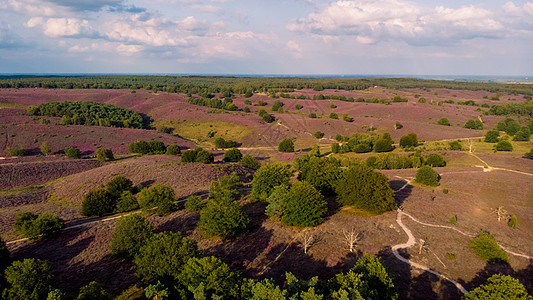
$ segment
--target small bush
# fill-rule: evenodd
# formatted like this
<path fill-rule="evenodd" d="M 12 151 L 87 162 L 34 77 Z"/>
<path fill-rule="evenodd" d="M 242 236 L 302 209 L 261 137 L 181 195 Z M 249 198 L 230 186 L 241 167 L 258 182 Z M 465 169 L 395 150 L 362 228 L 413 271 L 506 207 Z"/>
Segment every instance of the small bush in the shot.
<path fill-rule="evenodd" d="M 517 224 L 517 219 L 516 215 L 512 215 L 512 216 L 509 221 L 508 224 L 508 226 L 512 228 L 516 228 Z"/>
<path fill-rule="evenodd" d="M 15 230 L 21 234 L 25 237 L 31 240 L 37 240 L 41 238 L 47 238 L 57 234 L 60 230 L 64 228 L 64 220 L 60 218 L 56 215 L 53 215 L 46 213 L 40 216 L 38 216 L 30 212 L 24 212 L 18 214 L 15 218 Z"/>
<path fill-rule="evenodd" d="M 476 120 L 470 119 L 465 123 L 464 128 L 471 129 L 482 130 L 483 128 L 483 124 L 480 120 Z"/>
<path fill-rule="evenodd" d="M 439 118 L 438 123 L 440 125 L 447 126 L 451 126 L 450 121 L 446 118 L 444 117 L 440 119 Z"/>
<path fill-rule="evenodd" d="M 119 213 L 124 212 L 131 211 L 139 208 L 139 204 L 136 198 L 131 191 L 127 190 L 123 191 L 119 199 L 118 199 L 116 207 L 115 212 Z"/>
<path fill-rule="evenodd" d="M 329 115 L 329 118 L 332 119 L 337 119 L 339 118 L 337 114 L 333 112 L 332 111 Z"/>
<path fill-rule="evenodd" d="M 282 213 L 282 222 L 289 226 L 312 227 L 321 224 L 327 209 L 327 203 L 321 193 L 310 184 L 305 181 L 300 181 L 293 184 L 287 193 L 283 198 Z"/>
<path fill-rule="evenodd" d="M 8 155 L 14 157 L 20 157 L 25 156 L 26 152 L 26 151 L 22 146 L 19 148 L 15 148 L 7 147 L 6 152 L 7 150 Z"/>
<path fill-rule="evenodd" d="M 416 147 L 418 144 L 418 139 L 416 134 L 414 133 L 409 133 L 408 135 L 401 137 L 400 142 L 400 147 L 406 148 L 407 147 Z"/>
<path fill-rule="evenodd" d="M 352 118 L 346 113 L 344 113 L 343 116 L 343 120 L 347 122 L 352 122 Z"/>
<path fill-rule="evenodd" d="M 284 138 L 278 145 L 278 151 L 281 152 L 294 152 L 294 145 L 293 141 L 289 138 Z"/>
<path fill-rule="evenodd" d="M 250 100 L 246 100 L 245 99 L 244 104 L 248 105 L 252 105 L 252 102 Z"/>
<path fill-rule="evenodd" d="M 188 197 L 184 205 L 186 210 L 193 212 L 201 211 L 206 205 L 206 204 L 201 197 L 194 195 Z"/>
<path fill-rule="evenodd" d="M 79 159 L 81 155 L 81 153 L 79 149 L 75 147 L 66 147 L 64 151 L 65 151 L 65 155 L 70 158 L 75 159 Z"/>
<path fill-rule="evenodd" d="M 457 218 L 454 214 L 450 219 L 450 223 L 455 224 L 457 223 Z"/>
<path fill-rule="evenodd" d="M 249 107 L 244 107 L 243 110 L 243 112 L 248 113 L 252 112 L 251 111 Z"/>
<path fill-rule="evenodd" d="M 133 182 L 129 179 L 125 177 L 121 176 L 117 176 L 108 182 L 107 187 L 107 192 L 113 196 L 115 198 L 119 198 L 125 190 L 126 191 L 131 191 L 133 186 Z"/>
<path fill-rule="evenodd" d="M 275 120 L 273 116 L 267 113 L 262 116 L 263 121 L 267 123 L 271 123 Z"/>
<path fill-rule="evenodd" d="M 374 147 L 374 151 L 379 153 L 381 152 L 385 152 L 392 151 L 393 149 L 392 144 L 392 140 L 383 138 L 380 139 L 375 142 Z"/>
<path fill-rule="evenodd" d="M 273 105 L 272 108 L 273 111 L 277 111 L 284 106 L 284 103 L 278 100 L 276 100 Z"/>
<path fill-rule="evenodd" d="M 447 164 L 446 163 L 441 155 L 437 153 L 430 153 L 426 161 L 426 164 L 432 167 L 443 167 Z"/>
<path fill-rule="evenodd" d="M 107 190 L 103 189 L 95 189 L 88 192 L 82 202 L 82 206 L 80 214 L 84 216 L 102 216 L 108 213 L 112 213 L 116 207 L 116 198 L 111 195 Z"/>
<path fill-rule="evenodd" d="M 524 157 L 531 159 L 533 159 L 533 148 L 531 148 L 530 151 L 524 154 Z"/>
<path fill-rule="evenodd" d="M 471 240 L 469 243 L 469 245 L 473 250 L 477 256 L 486 261 L 490 263 L 509 263 L 509 259 L 507 254 L 498 244 L 490 233 L 484 231 L 480 231 L 479 235 Z"/>
<path fill-rule="evenodd" d="M 437 172 L 433 170 L 431 166 L 425 165 L 427 166 L 422 166 L 417 172 L 416 174 L 415 181 L 429 186 L 438 186 L 438 184 L 439 176 Z"/>
<path fill-rule="evenodd" d="M 444 194 L 448 194 L 449 190 L 448 192 L 448 189 L 444 188 L 443 191 Z"/>
<path fill-rule="evenodd" d="M 337 143 L 332 143 L 331 146 L 331 152 L 336 154 L 337 153 L 341 152 L 340 151 L 340 145 Z M 369 152 L 368 150 L 367 152 Z"/>
<path fill-rule="evenodd" d="M 295 107 L 295 109 L 299 110 L 303 108 L 303 106 L 299 104 L 296 104 Z"/>
<path fill-rule="evenodd" d="M 149 188 L 145 188 L 141 191 L 140 195 L 139 200 L 140 207 L 144 210 L 150 210 L 156 207 L 156 213 L 161 216 L 171 213 L 174 209 L 174 204 L 176 197 L 173 189 L 169 186 L 165 186 L 161 184 L 157 184 Z"/>
<path fill-rule="evenodd" d="M 244 233 L 248 226 L 249 222 L 249 217 L 245 210 L 234 202 L 225 200 L 217 201 L 210 199 L 205 207 L 202 211 L 198 225 L 198 227 L 202 232 L 208 236 L 217 236 L 223 239 L 231 238 Z"/>
<path fill-rule="evenodd" d="M 110 244 L 110 248 L 113 255 L 124 256 L 128 258 L 132 258 L 137 254 L 139 250 L 153 234 L 153 224 L 138 214 L 133 214 L 119 219 L 116 223 L 115 230 L 112 236 L 112 240 Z"/>
<path fill-rule="evenodd" d="M 235 148 L 227 150 L 224 154 L 223 161 L 226 162 L 237 162 L 241 160 L 243 156 L 239 149 Z"/>
<path fill-rule="evenodd" d="M 318 139 L 321 139 L 324 135 L 324 133 L 320 131 L 318 131 L 314 133 L 313 136 Z"/>
<path fill-rule="evenodd" d="M 316 113 L 310 113 L 309 116 L 309 118 L 317 118 L 317 117 Z"/>
<path fill-rule="evenodd" d="M 87 285 L 80 288 L 79 294 L 76 300 L 107 300 L 111 299 L 111 297 L 103 288 L 100 284 L 95 281 L 92 281 Z"/>
<path fill-rule="evenodd" d="M 243 166 L 251 169 L 255 170 L 259 169 L 261 165 L 260 164 L 254 156 L 248 154 L 243 156 L 240 162 Z"/>
<path fill-rule="evenodd" d="M 51 149 L 50 144 L 46 141 L 44 141 L 41 145 L 40 150 L 41 148 L 41 152 L 43 155 L 47 155 L 51 153 Z"/>
<path fill-rule="evenodd" d="M 225 140 L 224 138 L 220 137 L 216 139 L 215 140 L 215 148 L 220 149 L 233 148 L 237 147 L 237 142 L 230 140 Z"/>
<path fill-rule="evenodd" d="M 516 133 L 513 138 L 513 141 L 530 141 L 530 137 L 531 133 L 529 127 L 525 126 L 524 126 L 517 132 Z"/>
<path fill-rule="evenodd" d="M 102 162 L 108 160 L 113 160 L 114 158 L 114 156 L 112 150 L 110 149 L 99 148 L 96 152 L 96 156 L 97 160 Z"/>
<path fill-rule="evenodd" d="M 485 135 L 484 142 L 489 143 L 497 143 L 498 141 L 499 135 L 499 131 L 495 130 L 489 130 Z"/>
<path fill-rule="evenodd" d="M 181 151 L 179 146 L 177 145 L 168 145 L 166 149 L 166 155 L 177 155 L 181 154 Z"/>
<path fill-rule="evenodd" d="M 513 147 L 511 143 L 507 141 L 503 140 L 499 142 L 494 146 L 494 150 L 499 151 L 513 151 Z"/>

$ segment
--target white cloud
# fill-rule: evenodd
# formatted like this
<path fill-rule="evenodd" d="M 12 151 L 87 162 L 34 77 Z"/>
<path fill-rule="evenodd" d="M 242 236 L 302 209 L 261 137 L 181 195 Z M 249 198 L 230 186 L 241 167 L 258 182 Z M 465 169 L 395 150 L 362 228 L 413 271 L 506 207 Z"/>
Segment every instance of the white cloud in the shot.
<path fill-rule="evenodd" d="M 53 37 L 74 36 L 84 34 L 91 34 L 92 30 L 87 20 L 82 20 L 71 18 L 49 18 L 43 25 L 43 33 L 49 37 Z"/>
<path fill-rule="evenodd" d="M 42 17 L 33 17 L 24 24 L 26 27 L 31 28 L 35 27 L 39 25 L 42 25 L 44 22 Z"/>
<path fill-rule="evenodd" d="M 120 44 L 116 49 L 118 52 L 122 54 L 127 56 L 135 54 L 143 50 L 144 50 L 144 46 L 138 45 L 130 45 Z"/>
<path fill-rule="evenodd" d="M 298 43 L 292 40 L 289 40 L 286 45 L 286 46 L 290 53 L 292 53 L 293 57 L 297 58 L 301 58 L 303 57 L 302 53 L 302 49 Z"/>
<path fill-rule="evenodd" d="M 357 1 L 338 1 L 331 3 L 320 11 L 310 14 L 305 18 L 298 19 L 286 26 L 288 30 L 308 32 L 313 35 L 338 36 L 354 36 L 359 43 L 366 44 L 372 44 L 380 41 L 391 40 L 402 40 L 415 45 L 438 44 L 452 44 L 461 40 L 482 37 L 494 38 L 501 37 L 505 26 L 496 18 L 494 13 L 483 8 L 472 5 L 464 6 L 454 9 L 441 6 L 433 8 L 418 5 L 414 3 L 401 0 L 359 0 Z"/>

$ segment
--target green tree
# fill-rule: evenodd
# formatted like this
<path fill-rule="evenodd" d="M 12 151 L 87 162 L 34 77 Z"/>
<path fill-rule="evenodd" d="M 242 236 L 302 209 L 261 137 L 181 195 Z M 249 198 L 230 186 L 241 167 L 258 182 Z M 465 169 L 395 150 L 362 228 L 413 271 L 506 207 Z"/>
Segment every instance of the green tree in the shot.
<path fill-rule="evenodd" d="M 227 150 L 224 154 L 223 161 L 226 162 L 237 162 L 241 160 L 243 156 L 239 149 L 235 148 L 234 148 Z"/>
<path fill-rule="evenodd" d="M 480 120 L 476 120 L 470 119 L 465 123 L 464 128 L 470 129 L 474 129 L 481 130 L 483 129 L 483 124 Z"/>
<path fill-rule="evenodd" d="M 501 141 L 500 141 L 494 146 L 494 150 L 499 151 L 511 151 L 513 150 L 513 146 L 512 145 L 509 141 L 503 140 Z"/>
<path fill-rule="evenodd" d="M 327 203 L 321 193 L 310 184 L 304 181 L 300 181 L 293 184 L 283 199 L 282 214 L 282 222 L 290 226 L 311 227 L 321 224 L 327 211 Z"/>
<path fill-rule="evenodd" d="M 137 214 L 133 214 L 119 219 L 116 223 L 115 230 L 113 234 L 111 243 L 110 244 L 110 248 L 113 255 L 122 256 L 133 258 L 139 251 L 139 250 L 153 234 L 153 225 L 143 217 Z"/>
<path fill-rule="evenodd" d="M 292 140 L 288 138 L 284 138 L 278 145 L 278 151 L 281 152 L 294 152 L 294 144 Z"/>
<path fill-rule="evenodd" d="M 524 154 L 524 157 L 531 159 L 533 159 L 533 148 L 531 148 L 530 151 Z"/>
<path fill-rule="evenodd" d="M 236 173 L 232 173 L 231 175 L 222 176 L 218 181 L 212 181 L 210 185 L 209 192 L 209 198 L 216 200 L 223 200 L 227 199 L 232 201 L 238 199 L 240 195 L 238 188 L 242 187 L 242 183 Z"/>
<path fill-rule="evenodd" d="M 245 232 L 249 223 L 249 219 L 248 215 L 244 209 L 230 199 L 222 199 L 212 200 L 210 199 L 205 208 L 201 211 L 200 220 L 197 227 L 207 236 L 217 236 L 223 239 L 231 238 L 239 235 Z"/>
<path fill-rule="evenodd" d="M 206 204 L 202 199 L 200 196 L 193 195 L 188 197 L 184 205 L 187 210 L 191 212 L 195 212 L 200 211 L 206 206 Z"/>
<path fill-rule="evenodd" d="M 113 160 L 114 158 L 114 156 L 112 150 L 110 149 L 99 148 L 96 152 L 96 156 L 97 160 L 102 162 L 108 160 Z"/>
<path fill-rule="evenodd" d="M 111 195 L 107 190 L 103 189 L 95 189 L 89 191 L 82 202 L 82 207 L 80 213 L 84 216 L 102 216 L 108 213 L 112 213 L 116 207 L 116 198 Z"/>
<path fill-rule="evenodd" d="M 342 205 L 350 205 L 373 213 L 378 214 L 395 209 L 395 204 L 392 190 L 389 185 L 388 180 L 386 176 L 373 170 L 372 168 L 365 165 L 357 165 L 343 172 L 335 188 L 337 195 L 337 201 Z"/>
<path fill-rule="evenodd" d="M 311 157 L 308 161 L 302 164 L 299 169 L 298 179 L 309 183 L 324 195 L 330 195 L 334 194 L 334 187 L 340 175 L 341 171 L 338 163 L 336 163 L 328 158 Z"/>
<path fill-rule="evenodd" d="M 81 157 L 81 153 L 79 149 L 75 147 L 66 147 L 64 151 L 66 156 L 69 158 L 75 159 L 79 159 Z"/>
<path fill-rule="evenodd" d="M 321 139 L 324 135 L 324 133 L 320 131 L 318 131 L 314 133 L 313 136 L 318 139 Z"/>
<path fill-rule="evenodd" d="M 200 255 L 196 242 L 184 237 L 180 233 L 168 232 L 155 233 L 140 249 L 138 253 L 135 257 L 134 262 L 137 267 L 137 275 L 140 277 L 147 277 L 148 279 L 157 280 L 170 279 L 177 280 L 184 265 L 189 259 Z"/>
<path fill-rule="evenodd" d="M 414 133 L 409 133 L 408 135 L 401 137 L 400 142 L 400 147 L 404 147 L 402 148 L 409 147 L 416 147 L 418 144 L 418 139 L 416 134 Z"/>
<path fill-rule="evenodd" d="M 343 120 L 347 122 L 352 122 L 352 118 L 346 113 L 344 113 L 343 116 Z"/>
<path fill-rule="evenodd" d="M 128 149 L 130 153 L 147 154 L 150 152 L 150 146 L 148 142 L 144 141 L 135 141 L 130 144 Z"/>
<path fill-rule="evenodd" d="M 438 120 L 438 122 L 439 125 L 447 126 L 451 126 L 450 121 L 449 122 L 448 118 L 444 117 Z"/>
<path fill-rule="evenodd" d="M 270 194 L 274 187 L 283 184 L 288 184 L 290 178 L 293 174 L 287 165 L 282 163 L 276 163 L 274 164 L 266 164 L 260 167 L 256 172 L 252 181 L 252 190 L 251 194 L 255 199 L 264 201 Z"/>
<path fill-rule="evenodd" d="M 51 153 L 51 148 L 49 142 L 45 141 L 41 144 L 40 150 L 41 148 L 41 152 L 43 155 L 47 155 Z"/>
<path fill-rule="evenodd" d="M 446 163 L 441 155 L 437 153 L 430 153 L 426 161 L 426 164 L 432 167 L 443 167 L 447 164 Z"/>
<path fill-rule="evenodd" d="M 423 184 L 429 186 L 437 186 L 439 185 L 438 180 L 439 182 L 439 174 L 435 171 L 433 170 L 431 166 L 427 165 L 420 167 L 415 176 L 415 181 Z"/>
<path fill-rule="evenodd" d="M 179 146 L 174 144 L 172 145 L 167 146 L 166 151 L 166 155 L 177 155 L 181 154 L 181 151 Z"/>
<path fill-rule="evenodd" d="M 24 259 L 24 260 L 14 261 L 5 271 L 5 278 L 9 285 L 9 287 L 3 291 L 3 298 L 10 300 L 21 300 L 32 299 L 37 300 L 46 298 L 48 294 L 52 289 L 51 286 L 54 281 L 51 273 L 52 267 L 48 261 L 36 259 Z"/>
<path fill-rule="evenodd" d="M 123 191 L 119 199 L 117 201 L 115 212 L 120 213 L 134 210 L 139 208 L 139 204 L 136 197 L 135 196 L 131 191 Z"/>
<path fill-rule="evenodd" d="M 310 113 L 309 116 L 309 118 L 317 118 L 317 117 L 316 113 Z"/>
<path fill-rule="evenodd" d="M 341 152 L 340 151 L 340 145 L 337 143 L 332 143 L 331 146 L 331 152 L 336 154 L 337 153 Z"/>
<path fill-rule="evenodd" d="M 197 151 L 195 162 L 206 164 L 210 164 L 214 162 L 214 154 L 210 152 L 202 149 L 199 151 Z"/>
<path fill-rule="evenodd" d="M 279 100 L 276 100 L 273 105 L 272 107 L 272 111 L 277 111 L 284 106 L 284 103 Z"/>
<path fill-rule="evenodd" d="M 517 219 L 516 215 L 512 215 L 509 221 L 508 222 L 508 226 L 512 228 L 516 228 L 517 224 Z"/>
<path fill-rule="evenodd" d="M 18 148 L 14 148 L 8 147 L 6 148 L 6 152 L 7 152 L 9 156 L 16 157 L 21 157 L 26 155 L 26 149 L 22 146 Z"/>
<path fill-rule="evenodd" d="M 196 157 L 197 153 L 195 150 L 187 150 L 185 151 L 184 151 L 181 157 L 181 163 L 192 163 L 196 161 Z"/>
<path fill-rule="evenodd" d="M 242 299 L 265 300 L 287 300 L 287 291 L 281 288 L 275 284 L 274 280 L 270 279 L 264 279 L 260 281 L 255 280 L 251 279 L 245 279 L 242 288 Z"/>
<path fill-rule="evenodd" d="M 145 296 L 149 299 L 158 300 L 162 300 L 167 297 L 169 297 L 170 292 L 168 288 L 164 288 L 166 287 L 159 281 L 158 280 L 157 284 L 152 284 L 145 288 Z"/>
<path fill-rule="evenodd" d="M 265 214 L 269 217 L 276 221 L 280 222 L 283 215 L 283 207 L 286 196 L 289 190 L 289 186 L 284 184 L 275 187 L 270 195 L 267 199 L 268 204 L 265 210 Z"/>
<path fill-rule="evenodd" d="M 513 138 L 513 141 L 530 141 L 530 137 L 531 133 L 529 127 L 525 126 L 524 126 L 518 131 L 517 131 Z"/>
<path fill-rule="evenodd" d="M 495 127 L 496 130 L 503 131 L 507 133 L 507 134 L 511 136 L 518 132 L 519 131 L 521 127 L 519 123 L 515 120 L 511 118 L 506 118 L 506 119 L 499 122 Z"/>
<path fill-rule="evenodd" d="M 449 149 L 452 150 L 461 150 L 463 149 L 461 143 L 458 141 L 452 141 L 448 143 L 449 145 Z"/>
<path fill-rule="evenodd" d="M 65 299 L 65 293 L 61 292 L 61 290 L 57 289 L 50 291 L 47 296 L 46 300 L 61 300 Z"/>
<path fill-rule="evenodd" d="M 498 244 L 490 233 L 484 231 L 480 231 L 479 235 L 471 240 L 469 243 L 469 245 L 473 250 L 479 258 L 483 259 L 490 263 L 508 263 L 509 259 L 507 254 Z"/>
<path fill-rule="evenodd" d="M 328 117 L 331 119 L 339 119 L 338 115 L 336 114 L 337 113 L 331 112 Z"/>
<path fill-rule="evenodd" d="M 380 152 L 388 152 L 393 150 L 392 144 L 392 140 L 383 138 L 380 139 L 375 142 L 374 147 L 374 151 L 379 153 Z"/>
<path fill-rule="evenodd" d="M 508 275 L 499 274 L 495 274 L 488 278 L 486 283 L 465 294 L 464 299 L 467 300 L 490 300 L 494 299 L 509 300 L 531 300 L 532 298 L 528 293 L 524 286 L 516 279 Z"/>
<path fill-rule="evenodd" d="M 122 194 L 125 191 L 132 191 L 133 183 L 131 180 L 123 176 L 116 176 L 107 183 L 107 192 L 113 197 L 118 199 Z"/>
<path fill-rule="evenodd" d="M 240 291 L 242 280 L 239 273 L 231 271 L 229 266 L 216 257 L 211 256 L 200 258 L 192 258 L 187 261 L 179 277 L 179 282 L 185 286 L 190 293 L 187 298 L 192 299 L 194 296 L 192 292 L 198 289 L 199 285 L 203 285 L 202 289 L 203 299 L 235 299 L 240 298 Z"/>
<path fill-rule="evenodd" d="M 499 131 L 495 130 L 489 130 L 485 135 L 485 137 L 484 142 L 491 143 L 497 143 L 498 141 L 499 135 Z"/>
<path fill-rule="evenodd" d="M 60 218 L 56 215 L 52 215 L 47 213 L 37 217 L 31 213 L 20 213 L 16 218 L 15 227 L 17 231 L 23 234 L 23 236 L 31 240 L 37 240 L 41 238 L 46 238 L 57 235 L 60 230 L 64 228 L 64 220 Z M 28 218 L 22 221 L 21 220 L 26 217 L 30 217 L 31 214 L 31 218 Z"/>
<path fill-rule="evenodd" d="M 144 210 L 150 210 L 156 208 L 155 212 L 159 215 L 165 215 L 171 213 L 174 209 L 174 202 L 176 201 L 176 197 L 173 188 L 169 186 L 165 186 L 161 184 L 156 184 L 149 188 L 145 188 L 141 190 L 139 200 L 140 207 Z"/>
<path fill-rule="evenodd" d="M 103 288 L 100 284 L 95 281 L 91 282 L 85 286 L 81 287 L 78 296 L 75 300 L 106 300 L 111 299 L 111 297 Z"/>
<path fill-rule="evenodd" d="M 255 170 L 259 169 L 261 165 L 260 164 L 257 159 L 254 156 L 247 154 L 245 155 L 244 155 L 240 161 L 241 164 L 245 167 Z"/>

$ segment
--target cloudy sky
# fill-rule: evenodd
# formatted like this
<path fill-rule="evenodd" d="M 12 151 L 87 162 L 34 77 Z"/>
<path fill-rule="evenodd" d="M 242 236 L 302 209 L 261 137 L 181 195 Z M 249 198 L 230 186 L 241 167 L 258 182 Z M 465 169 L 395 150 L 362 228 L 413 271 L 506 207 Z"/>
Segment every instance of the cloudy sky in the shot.
<path fill-rule="evenodd" d="M 410 0 L 355 0 L 337 1 L 315 0 L 0 0 L 0 73 L 199 73 L 222 74 L 388 74 L 421 75 L 510 75 L 533 76 L 533 2 L 518 0 Z"/>

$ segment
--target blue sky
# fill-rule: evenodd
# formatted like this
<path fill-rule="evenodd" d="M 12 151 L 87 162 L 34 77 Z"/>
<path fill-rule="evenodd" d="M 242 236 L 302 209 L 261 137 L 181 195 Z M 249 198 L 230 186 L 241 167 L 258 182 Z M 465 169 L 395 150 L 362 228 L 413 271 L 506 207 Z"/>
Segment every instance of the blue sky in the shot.
<path fill-rule="evenodd" d="M 356 0 L 334 1 L 312 0 L 142 0 L 0 0 L 0 73 L 200 73 L 223 74 L 381 74 L 426 75 L 508 75 L 533 76 L 533 2 L 517 0 L 509 1 L 437 0 L 415 1 L 393 0 Z"/>

